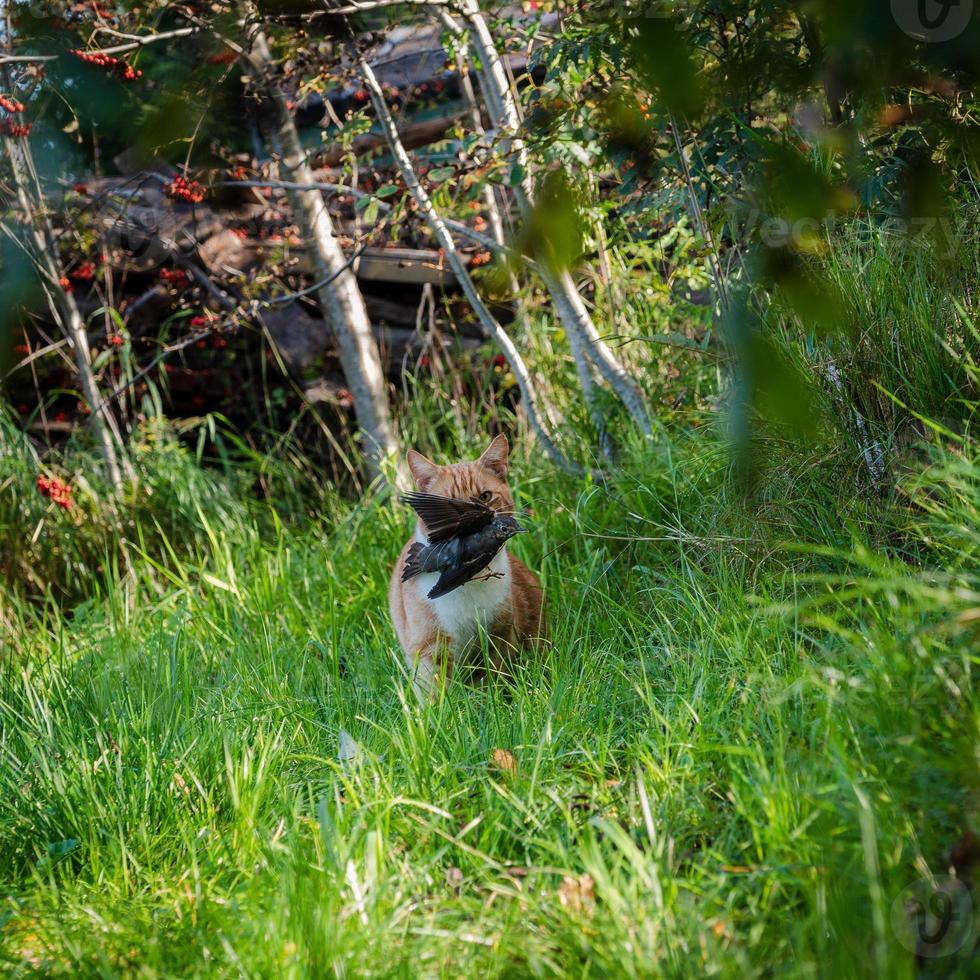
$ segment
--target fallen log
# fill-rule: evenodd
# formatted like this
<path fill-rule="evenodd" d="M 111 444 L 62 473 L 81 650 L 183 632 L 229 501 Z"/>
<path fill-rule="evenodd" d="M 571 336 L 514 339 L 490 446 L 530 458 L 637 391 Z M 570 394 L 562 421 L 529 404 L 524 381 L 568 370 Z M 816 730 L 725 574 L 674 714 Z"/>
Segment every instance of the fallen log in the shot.
<path fill-rule="evenodd" d="M 463 117 L 464 113 L 460 111 L 452 114 L 412 124 L 400 131 L 401 138 L 406 147 L 411 149 L 425 146 L 443 139 L 448 131 Z M 354 139 L 350 151 L 337 144 L 312 155 L 311 162 L 315 167 L 332 167 L 341 165 L 349 153 L 359 156 L 385 147 L 385 137 L 377 133 L 368 133 Z"/>

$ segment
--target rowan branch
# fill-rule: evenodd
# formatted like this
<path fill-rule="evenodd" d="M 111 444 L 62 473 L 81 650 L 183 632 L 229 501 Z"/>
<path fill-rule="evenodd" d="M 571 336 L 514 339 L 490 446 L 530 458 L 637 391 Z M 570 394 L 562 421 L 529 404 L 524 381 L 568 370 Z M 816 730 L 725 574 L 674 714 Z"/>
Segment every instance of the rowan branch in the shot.
<path fill-rule="evenodd" d="M 126 39 L 126 43 L 105 48 L 92 48 L 93 53 L 112 55 L 127 53 L 155 43 L 189 36 L 199 33 L 201 29 L 199 26 L 194 26 L 151 35 L 135 35 L 123 33 L 107 27 L 97 27 L 93 33 L 92 38 L 96 33 L 103 32 L 108 33 L 113 36 Z"/>
<path fill-rule="evenodd" d="M 99 27 L 92 33 L 104 32 L 127 39 L 123 44 L 103 48 L 79 49 L 88 52 L 109 55 L 124 54 L 156 43 L 194 35 L 202 31 L 199 25 L 146 36 L 125 34 L 106 27 Z M 42 63 L 56 60 L 71 51 L 47 55 L 39 54 L 11 55 L 0 56 L 0 65 L 23 63 Z"/>

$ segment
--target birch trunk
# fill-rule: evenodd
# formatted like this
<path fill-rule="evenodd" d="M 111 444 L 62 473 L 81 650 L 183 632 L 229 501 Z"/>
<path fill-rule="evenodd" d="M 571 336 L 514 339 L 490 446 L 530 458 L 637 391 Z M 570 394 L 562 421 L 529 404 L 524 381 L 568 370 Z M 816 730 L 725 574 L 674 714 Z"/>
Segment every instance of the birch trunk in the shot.
<path fill-rule="evenodd" d="M 91 424 L 102 457 L 107 479 L 117 494 L 124 484 L 117 449 L 122 450 L 122 439 L 107 403 L 100 391 L 92 366 L 90 349 L 83 319 L 73 296 L 64 286 L 56 234 L 44 210 L 43 201 L 34 202 L 29 186 L 29 175 L 33 170 L 29 147 L 23 140 L 5 137 L 3 143 L 10 162 L 13 182 L 19 207 L 23 213 L 25 225 L 32 240 L 32 258 L 39 273 L 55 320 L 59 325 L 72 351 L 80 388 L 91 412 Z"/>
<path fill-rule="evenodd" d="M 652 433 L 652 426 L 643 395 L 638 386 L 600 335 L 569 272 L 549 270 L 542 262 L 540 274 L 568 336 L 575 356 L 587 355 L 603 378 L 615 392 L 635 422 L 646 435 Z M 524 142 L 516 135 L 521 122 L 508 75 L 497 53 L 492 37 L 477 0 L 462 0 L 462 13 L 470 28 L 470 38 L 482 67 L 481 82 L 487 107 L 503 137 L 505 146 L 510 145 L 524 173 L 521 183 L 515 190 L 520 209 L 526 221 L 533 206 L 533 190 Z"/>
<path fill-rule="evenodd" d="M 526 365 L 513 342 L 493 316 L 476 289 L 458 253 L 451 233 L 416 176 L 407 152 L 401 142 L 394 122 L 377 79 L 367 61 L 361 56 L 358 60 L 358 70 L 369 93 L 377 116 L 406 186 L 443 250 L 446 259 L 487 334 L 497 345 L 505 357 L 518 385 L 529 424 L 549 457 L 561 468 L 580 475 L 585 471 L 569 460 L 556 445 L 542 422 L 532 381 Z"/>
<path fill-rule="evenodd" d="M 340 360 L 353 401 L 369 471 L 372 478 L 383 477 L 384 463 L 397 459 L 397 446 L 389 410 L 386 381 L 376 341 L 373 337 L 365 304 L 355 277 L 335 236 L 332 222 L 320 190 L 288 190 L 294 215 L 309 246 L 316 280 L 321 283 L 317 295 L 323 317 L 333 330 Z M 263 90 L 273 109 L 276 140 L 288 181 L 301 185 L 313 185 L 314 178 L 285 96 L 276 76 L 274 63 L 264 33 L 258 31 L 253 36 L 249 59 L 260 77 Z M 403 474 L 399 467 L 398 478 L 402 483 Z"/>

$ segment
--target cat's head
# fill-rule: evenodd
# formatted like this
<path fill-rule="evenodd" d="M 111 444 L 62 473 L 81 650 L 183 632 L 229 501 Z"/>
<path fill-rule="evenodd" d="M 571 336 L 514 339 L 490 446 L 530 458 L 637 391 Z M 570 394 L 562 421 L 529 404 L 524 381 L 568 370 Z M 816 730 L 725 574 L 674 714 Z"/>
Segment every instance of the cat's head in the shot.
<path fill-rule="evenodd" d="M 476 498 L 497 512 L 512 512 L 514 508 L 513 499 L 507 480 L 509 446 L 505 436 L 499 434 L 478 459 L 440 466 L 414 450 L 410 450 L 407 457 L 408 464 L 419 490 L 433 494 L 467 500 Z"/>

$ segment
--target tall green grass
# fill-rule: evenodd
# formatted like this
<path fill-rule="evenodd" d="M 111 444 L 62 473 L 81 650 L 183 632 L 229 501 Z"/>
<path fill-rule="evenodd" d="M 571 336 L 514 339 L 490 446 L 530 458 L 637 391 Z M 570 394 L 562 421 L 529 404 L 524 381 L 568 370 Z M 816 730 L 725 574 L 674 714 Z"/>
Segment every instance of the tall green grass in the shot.
<path fill-rule="evenodd" d="M 752 430 L 760 466 L 751 487 L 742 482 L 718 402 L 713 348 L 695 355 L 660 342 L 681 339 L 676 307 L 624 289 L 611 334 L 630 324 L 630 355 L 665 408 L 657 438 L 641 441 L 609 412 L 621 452 L 604 485 L 572 480 L 544 464 L 501 399 L 462 400 L 445 374 L 409 382 L 399 417 L 403 440 L 443 460 L 479 453 L 490 429 L 511 432 L 517 500 L 533 530 L 515 546 L 545 582 L 554 634 L 548 647 L 482 687 L 453 682 L 431 705 L 415 700 L 386 611 L 387 574 L 410 528 L 410 514 L 379 494 L 343 500 L 286 438 L 265 455 L 212 430 L 227 465 L 203 469 L 190 441 L 156 421 L 134 443 L 139 482 L 114 508 L 107 506 L 95 458 L 80 444 L 44 460 L 0 414 L 0 967 L 11 976 L 550 976 L 975 976 L 979 930 L 970 920 L 962 947 L 937 960 L 903 946 L 908 888 L 935 874 L 972 879 L 978 792 L 978 702 L 971 683 L 980 642 L 980 461 L 972 428 L 977 382 L 966 255 L 941 299 L 919 252 L 892 267 L 887 242 L 838 241 L 823 266 L 866 324 L 856 341 L 834 340 L 851 405 L 821 382 L 815 350 L 787 320 L 768 324 L 801 375 L 813 375 L 818 434 L 805 444 L 771 419 Z M 529 338 L 570 453 L 588 459 L 591 419 L 559 383 L 574 377 L 558 329 L 537 311 Z M 856 403 L 890 454 L 886 484 L 871 489 L 848 412 Z M 37 494 L 40 471 L 70 479 L 77 504 L 66 513 Z"/>
<path fill-rule="evenodd" d="M 976 561 L 980 466 L 972 445 L 941 447 L 884 519 L 895 539 L 919 546 L 915 564 L 877 547 L 849 487 L 829 485 L 814 468 L 797 476 L 806 522 L 769 508 L 747 513 L 722 442 L 700 431 L 631 450 L 610 487 L 574 486 L 518 454 L 516 479 L 536 513 L 520 551 L 542 573 L 553 611 L 554 643 L 504 679 L 476 689 L 453 683 L 433 705 L 411 696 L 385 610 L 386 574 L 409 527 L 409 515 L 377 499 L 347 506 L 338 520 L 305 527 L 257 522 L 244 508 L 196 512 L 196 546 L 163 537 L 157 558 L 147 552 L 134 579 L 107 579 L 99 599 L 69 611 L 22 606 L 17 628 L 31 635 L 23 656 L 4 660 L 0 741 L 0 963 L 19 975 L 668 975 L 916 975 L 915 958 L 896 939 L 890 911 L 901 890 L 930 870 L 940 874 L 976 811 L 978 709 L 971 685 L 980 590 Z M 975 936 L 957 956 L 934 965 L 938 974 L 970 974 Z"/>

